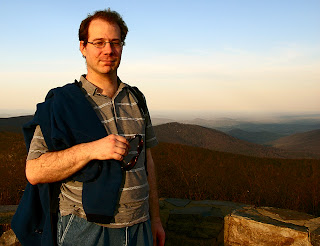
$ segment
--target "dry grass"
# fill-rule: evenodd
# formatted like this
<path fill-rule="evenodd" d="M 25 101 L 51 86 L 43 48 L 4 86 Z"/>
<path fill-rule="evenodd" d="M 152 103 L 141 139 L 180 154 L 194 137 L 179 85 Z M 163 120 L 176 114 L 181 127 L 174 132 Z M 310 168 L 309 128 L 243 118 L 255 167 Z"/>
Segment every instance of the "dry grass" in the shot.
<path fill-rule="evenodd" d="M 22 134 L 5 132 L 0 132 L 0 181 L 0 205 L 11 205 L 18 204 L 26 184 L 25 171 L 25 166 L 26 150 Z"/>
<path fill-rule="evenodd" d="M 320 216 L 320 160 L 303 159 L 299 160 L 273 159 L 251 157 L 212 151 L 204 149 L 174 144 L 160 143 L 160 145 L 153 149 L 153 154 L 157 168 L 158 184 L 160 196 L 165 197 L 170 197 L 185 198 L 199 200 L 207 199 L 216 200 L 223 200 L 237 202 L 259 206 L 269 206 L 290 209 L 304 212 Z"/>

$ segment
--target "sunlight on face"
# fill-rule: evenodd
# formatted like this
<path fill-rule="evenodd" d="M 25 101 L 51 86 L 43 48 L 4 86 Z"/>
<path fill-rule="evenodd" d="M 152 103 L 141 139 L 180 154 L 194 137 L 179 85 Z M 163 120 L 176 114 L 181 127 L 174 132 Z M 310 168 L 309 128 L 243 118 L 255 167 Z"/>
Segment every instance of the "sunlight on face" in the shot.
<path fill-rule="evenodd" d="M 106 74 L 116 74 L 121 61 L 122 47 L 120 46 L 114 46 L 109 43 L 106 43 L 105 47 L 99 48 L 95 47 L 92 43 L 88 43 L 85 47 L 82 41 L 80 47 L 81 52 L 86 58 L 88 72 L 88 76 L 94 76 Z M 96 19 L 91 22 L 89 27 L 88 34 L 88 42 L 107 41 L 121 41 L 120 29 L 118 25 L 112 24 L 100 19 Z"/>

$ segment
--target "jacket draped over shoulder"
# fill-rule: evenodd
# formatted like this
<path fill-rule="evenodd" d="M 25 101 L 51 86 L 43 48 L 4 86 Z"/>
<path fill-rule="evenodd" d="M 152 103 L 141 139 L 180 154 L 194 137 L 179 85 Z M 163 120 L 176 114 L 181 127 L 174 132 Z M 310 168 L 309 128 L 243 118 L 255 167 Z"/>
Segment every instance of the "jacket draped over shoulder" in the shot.
<path fill-rule="evenodd" d="M 78 144 L 94 141 L 107 136 L 107 132 L 90 104 L 79 87 L 77 82 L 53 89 L 48 93 L 44 102 L 37 105 L 37 110 L 32 120 L 24 125 L 23 129 L 27 150 L 28 152 L 36 126 L 40 125 L 45 141 L 48 147 L 49 151 L 57 151 L 66 149 Z M 77 181 L 83 182 L 83 206 L 88 221 L 100 223 L 109 223 L 112 221 L 119 196 L 119 191 L 122 181 L 122 171 L 119 162 L 115 160 L 107 160 L 103 161 L 93 160 L 86 165 L 83 169 L 76 173 L 70 178 Z M 53 189 L 54 184 L 39 184 L 34 186 L 28 183 L 15 215 L 12 220 L 11 225 L 20 242 L 24 245 L 54 245 L 55 237 L 52 232 L 52 220 L 50 210 L 50 195 Z"/>

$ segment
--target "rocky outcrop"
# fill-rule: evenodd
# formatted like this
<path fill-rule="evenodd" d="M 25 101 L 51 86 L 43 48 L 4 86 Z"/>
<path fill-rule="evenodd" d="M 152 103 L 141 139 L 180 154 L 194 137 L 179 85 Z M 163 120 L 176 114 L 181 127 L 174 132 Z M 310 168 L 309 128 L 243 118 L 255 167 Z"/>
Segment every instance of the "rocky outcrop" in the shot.
<path fill-rule="evenodd" d="M 224 245 L 229 246 L 240 245 L 253 246 L 296 245 L 303 246 L 320 245 L 320 219 L 311 215 L 290 210 L 281 209 L 266 207 L 257 207 L 237 203 L 218 201 L 195 201 L 167 198 L 169 199 L 160 199 L 162 221 L 166 228 L 167 240 L 166 245 L 200 245 L 217 246 Z"/>
<path fill-rule="evenodd" d="M 160 199 L 160 203 L 161 219 L 165 228 L 166 234 L 166 246 L 173 246 L 182 245 L 186 246 L 201 245 L 224 245 L 224 217 L 236 210 L 244 207 L 246 205 L 228 202 L 218 201 L 194 201 L 183 199 L 166 198 L 168 199 Z"/>
<path fill-rule="evenodd" d="M 225 217 L 225 229 L 224 231 L 225 245 L 259 245 L 263 246 L 272 245 L 303 245 L 307 246 L 316 245 L 320 245 L 319 237 L 320 223 L 320 218 L 316 218 L 310 215 L 290 210 L 272 208 L 268 207 L 255 208 L 253 207 L 246 207 L 234 211 L 229 215 Z"/>
<path fill-rule="evenodd" d="M 12 229 L 9 230 L 3 233 L 0 239 L 0 246 L 20 246 L 21 244 L 19 242 Z"/>
<path fill-rule="evenodd" d="M 221 201 L 193 201 L 185 199 L 163 198 L 160 201 L 160 214 L 166 233 L 166 246 L 177 246 L 181 245 L 188 246 L 194 245 L 207 246 L 220 246 L 224 245 L 229 246 L 239 245 L 254 246 L 294 245 L 305 246 L 313 246 L 320 245 L 320 218 L 290 210 L 281 209 L 266 207 L 256 207 L 243 204 Z M 9 228 L 9 223 L 14 212 L 17 206 L 0 206 L 0 228 L 5 230 Z M 15 236 L 11 229 L 0 236 L 0 246 L 9 245 L 19 245 Z"/>

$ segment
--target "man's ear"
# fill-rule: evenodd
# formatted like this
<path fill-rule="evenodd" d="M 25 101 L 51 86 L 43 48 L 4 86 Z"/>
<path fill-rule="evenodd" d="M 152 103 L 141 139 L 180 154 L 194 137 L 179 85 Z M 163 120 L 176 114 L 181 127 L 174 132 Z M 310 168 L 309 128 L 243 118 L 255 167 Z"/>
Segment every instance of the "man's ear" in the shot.
<path fill-rule="evenodd" d="M 80 41 L 80 50 L 84 58 L 86 57 L 86 46 L 84 45 L 84 41 Z"/>

